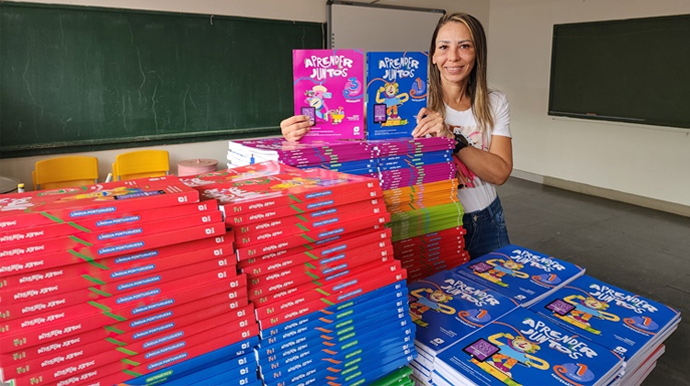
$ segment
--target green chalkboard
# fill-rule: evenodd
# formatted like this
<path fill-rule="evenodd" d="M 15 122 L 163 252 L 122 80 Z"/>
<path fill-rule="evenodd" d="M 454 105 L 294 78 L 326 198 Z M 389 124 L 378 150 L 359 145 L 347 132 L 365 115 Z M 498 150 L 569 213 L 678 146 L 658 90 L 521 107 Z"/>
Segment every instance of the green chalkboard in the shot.
<path fill-rule="evenodd" d="M 0 156 L 4 158 L 29 155 L 93 149 L 133 147 L 143 144 L 174 143 L 277 134 L 279 121 L 292 114 L 292 49 L 324 47 L 324 24 L 193 14 L 154 12 L 103 8 L 0 2 Z"/>
<path fill-rule="evenodd" d="M 554 25 L 553 37 L 549 105 L 549 115 L 684 128 L 690 128 L 690 15 L 670 16 L 568 24 Z"/>

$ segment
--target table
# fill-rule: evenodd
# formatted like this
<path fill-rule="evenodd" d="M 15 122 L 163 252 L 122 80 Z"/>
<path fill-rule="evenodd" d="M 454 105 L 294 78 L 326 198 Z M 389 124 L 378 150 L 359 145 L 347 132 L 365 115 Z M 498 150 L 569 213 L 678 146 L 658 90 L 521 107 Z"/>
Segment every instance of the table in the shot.
<path fill-rule="evenodd" d="M 11 193 L 16 192 L 19 181 L 18 179 L 11 177 L 0 176 L 0 194 Z"/>

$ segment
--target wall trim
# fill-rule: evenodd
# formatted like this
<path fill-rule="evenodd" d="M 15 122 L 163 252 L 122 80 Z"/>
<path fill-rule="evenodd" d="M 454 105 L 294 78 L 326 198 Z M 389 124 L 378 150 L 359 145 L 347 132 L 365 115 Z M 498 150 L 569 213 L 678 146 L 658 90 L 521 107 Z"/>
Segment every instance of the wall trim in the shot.
<path fill-rule="evenodd" d="M 651 198 L 614 190 L 562 179 L 554 177 L 544 176 L 532 173 L 514 169 L 510 176 L 539 183 L 544 185 L 612 200 L 679 215 L 687 217 L 690 217 L 690 206 Z"/>

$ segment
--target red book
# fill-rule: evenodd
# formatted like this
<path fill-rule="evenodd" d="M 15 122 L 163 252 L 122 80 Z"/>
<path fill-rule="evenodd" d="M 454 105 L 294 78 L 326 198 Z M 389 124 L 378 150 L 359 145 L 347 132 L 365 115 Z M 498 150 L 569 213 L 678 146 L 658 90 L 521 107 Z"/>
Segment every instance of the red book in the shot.
<path fill-rule="evenodd" d="M 164 284 L 165 283 L 190 277 L 195 277 L 206 273 L 211 274 L 225 274 L 229 277 L 236 276 L 236 270 L 219 267 L 216 260 L 206 260 L 191 265 L 150 273 L 142 277 L 138 277 L 109 283 L 94 283 L 90 286 L 81 288 L 71 288 L 68 283 L 56 282 L 33 288 L 26 288 L 14 293 L 9 293 L 0 300 L 0 313 L 5 321 L 52 311 L 57 309 L 79 305 L 92 301 L 98 302 L 103 299 Z"/>
<path fill-rule="evenodd" d="M 121 296 L 112 297 L 96 302 L 90 302 L 86 305 L 73 306 L 27 318 L 22 318 L 5 322 L 0 333 L 0 352 L 9 352 L 21 347 L 27 347 L 64 337 L 77 334 L 120 321 L 156 312 L 163 308 L 192 301 L 218 293 L 225 293 L 232 299 L 246 296 L 246 277 L 242 275 L 231 278 L 210 276 L 203 280 L 195 279 L 166 283 L 159 287 Z"/>
<path fill-rule="evenodd" d="M 126 244 L 133 240 L 146 242 L 147 237 L 152 237 L 164 232 L 169 232 L 195 226 L 217 223 L 222 223 L 222 215 L 220 210 L 208 213 L 196 214 L 157 221 L 152 221 L 134 225 L 128 225 L 95 232 L 84 232 L 51 238 L 39 238 L 8 246 L 24 256 L 49 254 L 72 249 L 77 250 L 88 247 L 94 249 L 103 246 Z"/>
<path fill-rule="evenodd" d="M 225 209 L 227 217 L 233 217 L 239 213 L 261 212 L 275 208 L 296 204 L 303 205 L 315 202 L 321 202 L 325 199 L 335 199 L 340 195 L 358 191 L 366 191 L 377 188 L 380 192 L 379 184 L 377 179 L 346 174 L 324 169 L 298 169 L 284 173 L 220 184 L 211 184 L 203 187 L 203 194 L 208 197 L 218 199 Z"/>
<path fill-rule="evenodd" d="M 355 283 L 374 274 L 383 274 L 400 270 L 402 264 L 397 260 L 393 260 L 384 264 L 374 263 L 361 266 L 328 281 L 313 281 L 296 286 L 288 285 L 262 289 L 251 289 L 248 295 L 250 300 L 254 303 L 257 308 L 263 307 L 275 302 L 282 302 L 288 299 L 299 297 L 305 295 L 311 295 L 320 296 L 326 293 L 332 293 L 337 292 L 348 283 Z"/>
<path fill-rule="evenodd" d="M 296 201 L 288 205 L 276 205 L 271 202 L 262 201 L 251 205 L 253 210 L 249 212 L 234 212 L 232 207 L 225 204 L 221 198 L 220 208 L 224 211 L 226 224 L 233 227 L 258 222 L 264 222 L 287 216 L 296 215 L 316 211 L 321 211 L 348 204 L 375 199 L 381 199 L 381 190 L 377 187 L 363 188 L 340 194 L 333 196 L 318 197 L 311 201 Z"/>
<path fill-rule="evenodd" d="M 384 263 L 393 259 L 392 249 L 388 248 L 379 249 L 375 247 L 363 248 L 367 251 L 360 251 L 360 254 L 350 260 L 340 261 L 330 267 L 320 267 L 307 263 L 302 265 L 286 268 L 280 272 L 258 277 L 248 278 L 248 287 L 251 294 L 255 290 L 264 294 L 270 293 L 269 289 L 273 287 L 284 287 L 288 283 L 293 286 L 314 280 L 328 280 L 332 277 L 358 268 L 363 265 L 376 262 Z"/>
<path fill-rule="evenodd" d="M 362 218 L 381 215 L 387 212 L 386 207 L 378 198 L 341 206 L 318 212 L 309 212 L 294 216 L 279 218 L 272 221 L 256 223 L 238 227 L 234 227 L 237 247 L 242 247 L 254 243 L 264 242 L 271 239 L 288 238 L 291 234 L 309 232 L 307 231 L 331 227 L 336 224 Z M 258 224 L 258 229 L 253 226 Z"/>
<path fill-rule="evenodd" d="M 65 188 L 50 190 L 43 190 L 3 195 L 0 199 L 0 229 L 8 230 L 53 223 L 57 221 L 70 221 L 83 218 L 113 218 L 119 214 L 134 210 L 166 207 L 199 201 L 199 192 L 183 184 L 175 175 L 152 178 L 113 182 L 73 188 Z"/>
<path fill-rule="evenodd" d="M 228 169 L 211 172 L 192 177 L 179 178 L 182 182 L 191 187 L 201 187 L 212 184 L 226 184 L 238 181 L 254 178 L 270 176 L 290 172 L 295 172 L 299 170 L 295 167 L 286 165 L 277 161 L 267 161 L 264 162 Z"/>
<path fill-rule="evenodd" d="M 360 219 L 357 219 L 311 231 L 291 235 L 289 237 L 251 245 L 243 247 L 236 247 L 238 259 L 241 261 L 257 255 L 263 255 L 270 252 L 281 250 L 285 250 L 298 247 L 307 243 L 314 243 L 320 241 L 328 240 L 332 237 L 356 232 L 365 229 L 369 229 L 373 227 L 382 227 L 391 219 L 387 212 L 378 216 L 372 216 Z"/>
<path fill-rule="evenodd" d="M 184 243 L 210 237 L 216 237 L 224 235 L 226 231 L 224 224 L 216 223 L 180 229 L 121 241 L 99 246 L 91 246 L 83 245 L 78 248 L 52 253 L 48 252 L 39 254 L 24 255 L 24 251 L 17 249 L 12 250 L 12 255 L 0 259 L 0 276 L 30 272 L 73 264 L 79 261 L 95 261 L 114 256 L 119 256 L 136 252 L 154 249 L 169 245 L 173 242 L 178 243 Z"/>
<path fill-rule="evenodd" d="M 251 268 L 252 274 L 257 275 L 273 272 L 281 268 L 281 266 L 287 266 L 292 264 L 290 259 L 297 259 L 305 256 L 313 260 L 317 260 L 331 257 L 339 253 L 353 249 L 362 246 L 391 239 L 391 230 L 387 228 L 377 226 L 371 228 L 358 231 L 348 234 L 340 236 L 336 236 L 330 241 L 315 244 L 306 243 L 294 248 L 288 249 L 277 250 L 239 261 L 237 267 L 243 270 Z M 268 267 L 267 264 L 281 264 Z"/>
<path fill-rule="evenodd" d="M 160 208 L 133 210 L 126 213 L 119 213 L 111 218 L 106 219 L 92 218 L 79 218 L 69 221 L 64 221 L 58 218 L 50 217 L 56 222 L 31 227 L 0 231 L 0 248 L 30 240 L 47 239 L 61 236 L 74 235 L 85 233 L 97 233 L 103 230 L 125 227 L 153 221 L 159 221 L 175 217 L 205 213 L 218 210 L 217 201 L 205 201 L 201 202 Z"/>
<path fill-rule="evenodd" d="M 140 372 L 147 368 L 151 371 L 164 363 L 170 365 L 228 345 L 258 334 L 258 328 L 255 322 L 249 319 L 240 319 L 228 324 L 202 331 L 191 329 L 190 334 L 182 339 L 168 341 L 148 350 L 137 353 L 128 352 L 124 350 L 112 350 L 86 358 L 79 358 L 45 370 L 31 373 L 15 379 L 16 385 L 36 385 L 51 384 L 62 379 L 77 377 L 76 381 L 87 380 L 80 374 L 86 371 L 90 372 L 101 368 L 104 375 L 126 370 Z M 178 360 L 170 360 L 180 353 L 186 353 Z"/>
<path fill-rule="evenodd" d="M 18 367 L 23 362 L 60 355 L 65 356 L 68 351 L 95 343 L 101 344 L 106 339 L 129 342 L 154 333 L 163 333 L 175 327 L 196 323 L 222 313 L 227 313 L 239 316 L 251 315 L 254 309 L 252 304 L 247 304 L 246 296 L 241 300 L 228 300 L 228 293 L 221 293 L 163 310 L 147 316 L 122 321 L 76 335 L 70 336 L 43 344 L 23 348 L 14 352 L 0 355 L 0 362 L 4 367 L 11 366 Z"/>
<path fill-rule="evenodd" d="M 302 254 L 291 257 L 278 259 L 273 262 L 250 265 L 241 270 L 247 275 L 250 286 L 255 284 L 254 279 L 277 274 L 283 276 L 284 271 L 291 268 L 298 268 L 303 267 L 304 272 L 312 272 L 315 274 L 328 274 L 343 268 L 350 267 L 363 264 L 367 261 L 382 257 L 394 256 L 389 240 L 385 240 L 377 242 L 373 242 L 352 248 L 336 251 L 327 257 L 321 257 L 317 255 Z M 346 267 L 342 267 L 343 263 Z"/>
<path fill-rule="evenodd" d="M 198 244 L 200 249 L 168 255 L 164 251 L 167 247 L 130 255 L 105 259 L 90 263 L 85 262 L 19 275 L 10 276 L 0 279 L 0 303 L 7 296 L 20 291 L 43 286 L 57 285 L 66 290 L 74 290 L 91 286 L 123 281 L 148 275 L 152 273 L 211 260 L 216 261 L 218 267 L 237 265 L 232 242 L 224 242 L 216 245 L 206 246 L 198 242 L 191 242 Z"/>

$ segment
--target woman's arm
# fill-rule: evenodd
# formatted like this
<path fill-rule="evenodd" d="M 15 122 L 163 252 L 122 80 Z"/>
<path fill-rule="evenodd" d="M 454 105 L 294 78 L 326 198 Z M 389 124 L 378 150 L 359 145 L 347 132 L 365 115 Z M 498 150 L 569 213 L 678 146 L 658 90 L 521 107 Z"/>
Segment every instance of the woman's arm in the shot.
<path fill-rule="evenodd" d="M 467 167 L 471 171 L 481 179 L 492 184 L 501 185 L 506 182 L 512 171 L 513 166 L 512 151 L 512 139 L 506 136 L 492 135 L 489 151 L 484 151 L 480 149 L 468 146 L 460 150 L 457 154 L 458 157 Z"/>

